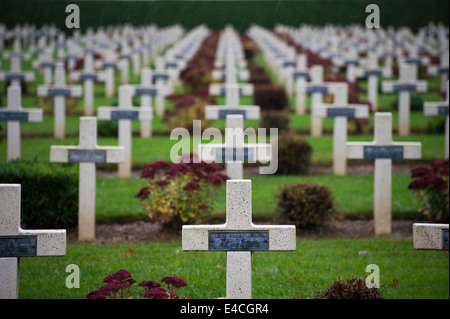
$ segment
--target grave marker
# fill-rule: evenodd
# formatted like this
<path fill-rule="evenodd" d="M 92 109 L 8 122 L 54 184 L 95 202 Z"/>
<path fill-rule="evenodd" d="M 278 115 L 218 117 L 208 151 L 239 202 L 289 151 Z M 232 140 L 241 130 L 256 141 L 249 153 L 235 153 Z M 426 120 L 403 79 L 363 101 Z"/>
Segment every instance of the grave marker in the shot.
<path fill-rule="evenodd" d="M 24 257 L 53 256 L 64 256 L 66 253 L 66 230 L 26 230 L 22 229 L 20 224 L 21 206 L 21 184 L 0 184 L 0 299 L 19 299 L 19 258 Z"/>
<path fill-rule="evenodd" d="M 119 120 L 119 126 L 118 130 L 119 140 L 119 145 L 125 148 L 124 162 L 120 165 L 119 163 L 118 172 L 119 177 L 130 177 L 132 165 L 131 159 L 132 147 L 132 131 L 131 120 L 148 121 L 152 120 L 152 109 L 148 109 L 139 107 L 132 107 L 132 98 L 135 89 L 130 85 L 123 85 L 119 87 L 119 103 L 118 107 L 98 107 L 98 118 L 102 120 Z"/>
<path fill-rule="evenodd" d="M 225 94 L 225 105 L 209 105 L 205 107 L 205 119 L 224 119 L 228 116 L 226 115 L 241 114 L 247 119 L 260 119 L 260 106 L 241 106 L 239 102 L 239 95 L 253 95 L 253 86 L 250 84 L 224 83 L 226 84 L 211 84 L 209 88 L 209 95 L 221 95 Z"/>
<path fill-rule="evenodd" d="M 345 175 L 347 170 L 347 156 L 346 152 L 347 130 L 347 118 L 369 118 L 369 109 L 367 105 L 361 104 L 348 104 L 348 83 L 340 83 L 335 85 L 329 89 L 335 91 L 334 95 L 335 99 L 333 104 L 314 104 L 316 116 L 323 118 L 324 117 L 330 117 L 334 118 L 333 133 L 333 172 L 337 175 Z"/>
<path fill-rule="evenodd" d="M 8 104 L 6 109 L 0 107 L 0 121 L 7 121 L 7 162 L 21 157 L 21 122 L 42 122 L 43 118 L 43 111 L 39 109 L 22 108 L 21 101 L 21 89 L 19 85 L 15 84 L 8 87 L 7 94 Z"/>
<path fill-rule="evenodd" d="M 252 273 L 251 268 L 253 251 L 296 251 L 296 233 L 295 226 L 254 225 L 252 221 L 252 197 L 251 180 L 228 180 L 226 188 L 226 223 L 221 225 L 194 225 L 183 226 L 182 233 L 182 251 L 225 251 L 227 254 L 226 299 L 252 299 Z"/>
<path fill-rule="evenodd" d="M 445 131 L 445 158 L 449 158 L 449 93 L 449 83 L 447 80 L 446 96 L 446 100 L 443 102 L 424 102 L 424 115 L 431 116 L 446 116 Z"/>
<path fill-rule="evenodd" d="M 398 101 L 399 123 L 399 135 L 408 135 L 410 131 L 409 123 L 410 121 L 410 92 L 427 92 L 427 81 L 417 81 L 417 69 L 412 65 L 402 64 L 399 71 L 400 75 L 398 81 L 384 81 L 382 84 L 382 91 L 386 93 L 398 93 L 399 97 Z"/>
<path fill-rule="evenodd" d="M 442 250 L 449 251 L 449 224 L 442 224 L 420 223 L 413 223 L 413 245 L 414 249 L 421 250 Z"/>
<path fill-rule="evenodd" d="M 152 100 L 155 95 L 156 97 L 161 89 L 164 92 L 160 92 L 161 96 L 165 94 L 164 89 L 160 87 L 158 88 L 152 84 L 152 71 L 148 68 L 143 68 L 141 72 L 141 84 L 134 86 L 134 95 L 140 96 L 141 100 L 141 108 L 146 109 L 151 111 L 152 115 L 150 121 L 141 121 L 140 124 L 141 128 L 140 133 L 142 138 L 147 138 L 151 137 L 152 130 L 151 126 L 151 122 L 153 115 Z"/>
<path fill-rule="evenodd" d="M 54 136 L 57 138 L 64 138 L 65 134 L 66 112 L 65 101 L 67 97 L 81 97 L 82 93 L 82 89 L 81 86 L 70 85 L 66 85 L 65 80 L 65 71 L 63 62 L 57 62 L 55 70 L 55 85 L 47 85 L 49 84 L 38 86 L 37 95 L 41 97 L 53 97 L 54 115 Z"/>
<path fill-rule="evenodd" d="M 21 85 L 22 82 L 34 82 L 35 78 L 35 76 L 34 72 L 27 72 L 21 71 L 20 60 L 21 59 L 12 58 L 10 64 L 10 71 L 2 72 L 0 72 L 0 81 L 9 82 L 10 82 L 11 85 L 16 84 Z"/>
<path fill-rule="evenodd" d="M 307 67 L 307 58 L 305 54 L 300 54 L 297 59 L 296 67 L 297 68 L 293 69 L 292 76 L 294 80 L 295 85 L 296 99 L 296 114 L 304 114 L 306 106 L 305 101 L 306 103 L 306 97 L 304 93 L 300 88 L 306 85 L 307 79 L 311 78 L 310 77 L 310 73 Z"/>
<path fill-rule="evenodd" d="M 94 72 L 93 59 L 93 50 L 86 50 L 85 54 L 84 63 L 84 70 L 81 72 L 72 72 L 70 75 L 71 80 L 78 81 L 82 81 L 84 84 L 84 115 L 89 116 L 93 115 L 94 111 L 94 84 L 99 78 L 99 74 Z"/>
<path fill-rule="evenodd" d="M 391 208 L 392 196 L 391 187 L 392 189 L 392 159 L 404 160 L 405 159 L 417 159 L 421 158 L 421 143 L 409 142 L 392 142 L 392 113 L 383 113 L 377 112 L 375 115 L 375 121 L 374 142 L 347 142 L 347 157 L 350 159 L 366 159 L 375 161 L 374 182 L 374 227 L 376 235 L 387 235 L 391 234 L 391 216 L 392 212 Z"/>
<path fill-rule="evenodd" d="M 51 146 L 50 162 L 71 163 L 79 163 L 79 194 L 78 239 L 81 241 L 90 241 L 95 239 L 95 215 L 96 193 L 96 163 L 123 163 L 125 151 L 124 147 L 102 146 L 97 146 L 97 119 L 94 117 L 80 117 L 80 140 L 78 146 Z"/>
<path fill-rule="evenodd" d="M 244 144 L 243 115 L 227 115 L 226 119 L 225 138 L 225 144 L 207 143 L 209 144 L 199 144 L 198 147 L 199 159 L 207 162 L 226 163 L 227 175 L 232 179 L 243 179 L 243 163 L 246 162 L 254 163 L 257 161 L 264 163 L 271 161 L 271 145 L 262 143 Z"/>

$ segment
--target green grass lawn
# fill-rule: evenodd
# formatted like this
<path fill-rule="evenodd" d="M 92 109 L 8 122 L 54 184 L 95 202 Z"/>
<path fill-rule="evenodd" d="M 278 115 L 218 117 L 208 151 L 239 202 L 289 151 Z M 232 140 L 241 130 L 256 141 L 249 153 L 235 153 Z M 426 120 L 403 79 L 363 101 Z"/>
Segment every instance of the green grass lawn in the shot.
<path fill-rule="evenodd" d="M 277 201 L 274 197 L 279 192 L 280 186 L 287 184 L 307 181 L 332 188 L 337 210 L 340 218 L 356 218 L 367 219 L 373 217 L 373 176 L 369 175 L 338 176 L 326 175 L 318 175 L 316 176 L 243 176 L 252 180 L 252 191 L 253 215 L 255 219 L 270 220 L 275 210 Z M 140 202 L 133 197 L 141 188 L 147 184 L 146 180 L 137 178 L 130 178 L 124 179 L 100 177 L 97 182 L 97 208 L 96 213 L 97 220 L 101 222 L 124 219 L 140 219 L 145 218 L 145 214 L 140 206 Z M 422 217 L 417 213 L 418 205 L 413 193 L 407 189 L 411 180 L 409 174 L 395 174 L 393 178 L 392 193 L 392 201 L 393 219 L 413 219 Z M 225 184 L 218 191 L 218 195 L 214 205 L 214 215 L 224 219 L 225 215 L 226 198 Z"/>
<path fill-rule="evenodd" d="M 435 251 L 415 251 L 411 240 L 401 239 L 368 239 L 336 240 L 324 239 L 322 240 L 298 240 L 296 252 L 271 253 L 258 252 L 253 254 L 252 268 L 253 286 L 253 299 L 279 299 L 312 298 L 317 291 L 327 289 L 335 280 L 368 275 L 365 271 L 368 264 L 379 265 L 381 292 L 385 298 L 406 299 L 449 298 L 449 255 Z M 225 296 L 226 264 L 226 254 L 222 252 L 182 252 L 180 241 L 158 244 L 68 245 L 66 257 L 21 258 L 20 267 L 20 298 L 66 299 L 85 298 L 87 293 L 100 287 L 103 283 L 103 278 L 119 269 L 127 269 L 139 283 L 144 280 L 159 280 L 165 276 L 179 276 L 186 280 L 188 287 L 182 288 L 179 292 L 181 298 L 212 299 Z M 66 278 L 69 274 L 65 270 L 69 264 L 77 264 L 80 270 L 80 288 L 68 289 L 65 284 Z M 359 254 L 364 250 L 367 254 Z M 135 283 L 134 289 L 139 289 Z"/>

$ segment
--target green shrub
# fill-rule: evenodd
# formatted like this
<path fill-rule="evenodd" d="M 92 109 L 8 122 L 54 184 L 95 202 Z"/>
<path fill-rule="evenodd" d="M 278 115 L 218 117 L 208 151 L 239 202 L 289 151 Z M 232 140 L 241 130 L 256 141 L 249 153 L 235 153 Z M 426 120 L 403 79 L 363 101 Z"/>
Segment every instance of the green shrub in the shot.
<path fill-rule="evenodd" d="M 279 85 L 269 84 L 265 85 L 256 85 L 254 92 L 254 104 L 260 106 L 261 111 L 271 110 L 275 110 L 280 111 L 288 109 L 288 100 L 287 95 L 283 87 Z"/>
<path fill-rule="evenodd" d="M 69 228 L 76 226 L 77 222 L 78 208 L 78 168 L 62 164 L 51 164 L 40 162 L 36 159 L 33 161 L 19 159 L 6 163 L 0 164 L 0 183 L 21 184 L 21 224 L 24 229 L 36 229 Z"/>
<path fill-rule="evenodd" d="M 296 137 L 290 133 L 285 134 L 280 134 L 278 137 L 278 168 L 276 174 L 286 175 L 289 174 L 307 174 L 311 162 L 312 150 L 313 152 L 311 145 L 305 139 Z"/>
<path fill-rule="evenodd" d="M 271 80 L 264 68 L 254 63 L 249 64 L 249 69 L 250 75 L 249 82 L 255 85 L 255 86 L 271 84 Z"/>
<path fill-rule="evenodd" d="M 287 133 L 289 130 L 289 125 L 290 119 L 289 112 L 287 111 L 265 111 L 261 113 L 261 118 L 259 123 L 259 127 L 261 128 L 265 128 L 268 130 L 271 128 L 278 128 L 278 132 L 279 134 L 283 133 Z"/>
<path fill-rule="evenodd" d="M 294 224 L 298 230 L 313 229 L 317 229 L 323 227 L 335 214 L 334 198 L 331 191 L 328 187 L 305 182 L 307 183 L 298 183 L 282 186 L 279 193 L 275 197 L 278 201 L 276 208 L 276 217 L 282 222 Z"/>
<path fill-rule="evenodd" d="M 355 278 L 347 279 L 335 281 L 332 286 L 328 288 L 324 291 L 318 293 L 315 299 L 384 299 L 377 288 L 368 288 L 366 284 L 365 279 Z"/>
<path fill-rule="evenodd" d="M 117 137 L 118 135 L 118 121 L 99 120 L 97 129 L 99 138 L 100 137 Z"/>

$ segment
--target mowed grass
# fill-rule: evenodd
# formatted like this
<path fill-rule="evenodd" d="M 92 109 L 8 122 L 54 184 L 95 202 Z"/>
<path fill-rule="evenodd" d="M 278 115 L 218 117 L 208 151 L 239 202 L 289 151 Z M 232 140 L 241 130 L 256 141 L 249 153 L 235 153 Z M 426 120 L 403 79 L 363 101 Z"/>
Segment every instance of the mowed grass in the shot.
<path fill-rule="evenodd" d="M 339 240 L 323 239 L 321 240 L 297 240 L 297 250 L 293 252 L 255 252 L 252 258 L 252 290 L 254 299 L 279 299 L 310 298 L 315 296 L 316 292 L 328 288 L 335 280 L 356 277 L 362 278 L 366 274 L 366 267 L 371 264 L 379 265 L 381 292 L 385 298 L 404 299 L 449 298 L 449 255 L 438 251 L 420 251 L 414 250 L 411 239 L 365 239 Z M 186 280 L 188 286 L 179 290 L 180 298 L 209 299 L 224 297 L 226 284 L 226 254 L 222 252 L 182 252 L 181 242 L 178 240 L 170 243 L 97 245 L 68 245 L 66 256 L 62 257 L 22 258 L 20 265 L 20 298 L 63 299 L 72 299 L 85 298 L 87 293 L 103 285 L 103 278 L 119 269 L 127 269 L 139 283 L 144 280 L 159 280 L 166 276 L 179 276 Z M 66 267 L 71 264 L 76 264 L 80 270 L 80 288 L 66 288 Z M 133 288 L 139 290 L 136 283 Z"/>
<path fill-rule="evenodd" d="M 309 182 L 329 187 L 333 191 L 334 200 L 338 213 L 337 217 L 366 219 L 373 218 L 373 176 L 367 175 L 334 176 L 330 175 L 302 176 L 278 176 L 243 176 L 252 181 L 252 211 L 255 220 L 271 220 L 277 205 L 277 201 L 275 197 L 279 192 L 281 186 L 293 183 Z M 138 178 L 117 178 L 99 177 L 97 183 L 97 209 L 96 213 L 97 221 L 101 222 L 125 219 L 145 219 L 145 213 L 140 206 L 140 201 L 134 197 L 142 187 L 147 186 L 147 180 Z M 422 218 L 418 211 L 418 204 L 412 192 L 407 188 L 411 180 L 408 174 L 395 174 L 392 180 L 392 210 L 394 219 L 411 219 Z M 226 189 L 224 185 L 219 188 L 214 204 L 213 215 L 224 220 L 226 203 Z"/>

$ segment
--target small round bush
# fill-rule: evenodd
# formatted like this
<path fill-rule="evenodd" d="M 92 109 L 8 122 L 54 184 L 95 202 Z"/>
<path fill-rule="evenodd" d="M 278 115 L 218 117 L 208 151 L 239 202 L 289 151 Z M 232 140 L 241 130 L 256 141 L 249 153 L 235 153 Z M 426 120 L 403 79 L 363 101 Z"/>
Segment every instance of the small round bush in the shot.
<path fill-rule="evenodd" d="M 260 106 L 261 111 L 271 110 L 275 110 L 280 111 L 288 109 L 288 100 L 287 95 L 283 87 L 279 85 L 269 84 L 264 85 L 259 85 L 255 86 L 254 99 L 254 104 Z"/>
<path fill-rule="evenodd" d="M 297 230 L 306 229 L 317 229 L 323 227 L 336 213 L 332 191 L 327 187 L 307 182 L 305 183 L 298 183 L 282 186 L 280 192 L 276 196 L 278 202 L 276 208 L 277 217 L 282 221 L 296 225 Z"/>
<path fill-rule="evenodd" d="M 377 288 L 368 288 L 364 279 L 356 278 L 347 279 L 335 281 L 332 286 L 328 288 L 324 291 L 318 293 L 315 299 L 384 299 Z"/>
<path fill-rule="evenodd" d="M 285 175 L 292 174 L 296 175 L 301 174 L 307 174 L 310 165 L 312 153 L 312 148 L 310 144 L 305 139 L 296 137 L 292 134 L 286 133 L 288 134 L 280 134 L 278 138 L 278 168 L 276 174 L 280 174 Z"/>
<path fill-rule="evenodd" d="M 288 111 L 265 111 L 261 113 L 261 118 L 259 124 L 259 128 L 266 128 L 268 131 L 271 128 L 278 128 L 278 134 L 285 133 L 289 131 L 290 116 Z"/>

